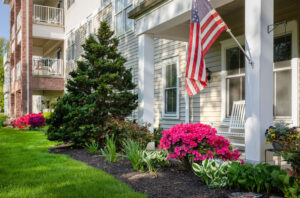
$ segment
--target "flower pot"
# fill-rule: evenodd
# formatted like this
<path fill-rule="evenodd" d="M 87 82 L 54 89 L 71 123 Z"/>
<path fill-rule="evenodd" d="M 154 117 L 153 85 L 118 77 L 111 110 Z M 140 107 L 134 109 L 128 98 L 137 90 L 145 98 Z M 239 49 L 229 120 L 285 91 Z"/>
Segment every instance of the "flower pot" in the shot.
<path fill-rule="evenodd" d="M 282 151 L 282 148 L 280 144 L 276 142 L 272 142 L 274 143 L 272 144 L 275 151 L 280 152 L 278 151 Z"/>

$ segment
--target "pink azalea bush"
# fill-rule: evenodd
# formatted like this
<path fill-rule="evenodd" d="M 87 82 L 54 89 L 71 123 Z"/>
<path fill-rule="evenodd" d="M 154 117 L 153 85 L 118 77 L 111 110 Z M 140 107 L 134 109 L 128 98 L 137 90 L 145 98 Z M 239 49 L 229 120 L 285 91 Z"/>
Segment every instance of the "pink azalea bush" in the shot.
<path fill-rule="evenodd" d="M 163 137 L 161 138 L 159 148 L 168 150 L 170 154 L 169 153 L 168 160 L 170 158 L 183 160 L 187 158 L 191 159 L 195 162 L 204 160 L 209 158 L 210 159 L 216 158 L 221 159 L 224 161 L 228 160 L 235 161 L 239 159 L 240 155 L 237 150 L 233 151 L 229 141 L 225 138 L 221 136 L 216 135 L 217 131 L 208 125 L 198 123 L 196 124 L 181 124 L 173 127 L 168 130 L 163 131 Z"/>
<path fill-rule="evenodd" d="M 41 113 L 37 113 L 39 114 L 29 114 L 25 116 L 19 118 L 15 120 L 14 121 L 14 127 L 18 128 L 22 130 L 28 127 L 34 128 L 44 126 L 45 124 L 45 119 Z"/>

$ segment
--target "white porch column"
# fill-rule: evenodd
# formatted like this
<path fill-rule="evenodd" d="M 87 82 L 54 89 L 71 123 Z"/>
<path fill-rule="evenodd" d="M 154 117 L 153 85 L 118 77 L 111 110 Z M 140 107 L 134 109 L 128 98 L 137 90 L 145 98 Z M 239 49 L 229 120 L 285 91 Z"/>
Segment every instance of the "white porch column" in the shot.
<path fill-rule="evenodd" d="M 251 56 L 254 63 L 253 67 L 246 60 L 246 114 L 245 137 L 246 148 L 245 153 L 246 160 L 255 163 L 262 162 L 266 159 L 264 154 L 266 146 L 265 141 L 265 130 L 273 123 L 273 32 L 268 33 L 268 25 L 274 24 L 274 0 L 245 0 L 245 39 L 246 49 Z"/>
<path fill-rule="evenodd" d="M 138 84 L 139 92 L 138 91 L 139 96 L 138 103 L 139 103 L 138 110 L 138 118 L 139 124 L 148 123 L 152 125 L 150 129 L 153 132 L 154 116 L 154 60 L 154 44 L 153 35 L 143 34 L 139 36 L 138 40 L 139 50 L 138 48 L 139 64 L 138 70 L 139 74 L 139 80 Z"/>

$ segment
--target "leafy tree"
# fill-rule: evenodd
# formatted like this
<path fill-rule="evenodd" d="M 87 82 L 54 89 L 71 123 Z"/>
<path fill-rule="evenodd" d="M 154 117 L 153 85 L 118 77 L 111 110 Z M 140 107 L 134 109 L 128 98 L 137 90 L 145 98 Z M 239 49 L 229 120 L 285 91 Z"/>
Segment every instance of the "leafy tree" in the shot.
<path fill-rule="evenodd" d="M 0 108 L 2 112 L 4 109 L 4 96 L 3 92 L 4 78 L 4 71 L 3 58 L 5 53 L 9 51 L 9 42 L 7 42 L 5 38 L 0 38 Z"/>
<path fill-rule="evenodd" d="M 124 66 L 126 60 L 117 49 L 118 45 L 118 39 L 113 37 L 114 33 L 106 22 L 102 22 L 96 36 L 89 36 L 83 46 L 84 52 L 83 57 L 84 61 L 77 61 L 77 69 L 69 73 L 72 79 L 69 79 L 66 86 L 68 91 L 58 102 L 55 107 L 54 113 L 50 116 L 49 123 L 50 126 L 47 133 L 50 140 L 56 140 L 71 141 L 76 144 L 82 145 L 91 142 L 96 139 L 101 142 L 101 129 L 109 118 L 117 118 L 124 119 L 131 114 L 133 110 L 137 108 L 137 95 L 131 92 L 136 86 L 132 81 L 132 76 L 131 71 Z"/>

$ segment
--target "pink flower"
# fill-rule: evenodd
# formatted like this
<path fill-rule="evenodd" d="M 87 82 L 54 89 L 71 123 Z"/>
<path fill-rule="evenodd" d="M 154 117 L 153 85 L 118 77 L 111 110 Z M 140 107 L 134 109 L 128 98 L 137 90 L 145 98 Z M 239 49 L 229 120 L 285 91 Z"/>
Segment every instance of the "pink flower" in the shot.
<path fill-rule="evenodd" d="M 243 166 L 244 164 L 244 160 L 241 160 L 240 164 L 241 163 Z"/>
<path fill-rule="evenodd" d="M 169 153 L 170 153 L 169 158 L 180 159 L 186 156 L 190 156 L 194 158 L 194 161 L 200 161 L 209 158 L 211 159 L 216 158 L 224 160 L 229 160 L 236 161 L 239 159 L 240 155 L 237 150 L 233 151 L 230 146 L 230 142 L 225 138 L 217 135 L 216 129 L 212 129 L 209 125 L 205 125 L 200 123 L 194 124 L 180 124 L 162 132 L 163 136 L 160 141 L 159 149 L 168 149 Z"/>

